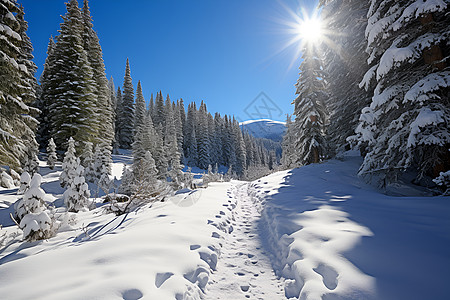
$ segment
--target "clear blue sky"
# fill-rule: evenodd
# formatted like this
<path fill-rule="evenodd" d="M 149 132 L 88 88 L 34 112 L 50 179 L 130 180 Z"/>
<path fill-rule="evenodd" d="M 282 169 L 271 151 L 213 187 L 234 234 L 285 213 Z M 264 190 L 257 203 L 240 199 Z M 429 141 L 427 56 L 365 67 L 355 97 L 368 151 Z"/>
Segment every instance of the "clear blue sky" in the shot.
<path fill-rule="evenodd" d="M 95 29 L 99 36 L 103 51 L 108 79 L 112 75 L 116 86 L 122 86 L 126 57 L 130 59 L 132 77 L 134 85 L 141 79 L 145 98 L 149 100 L 150 94 L 162 90 L 164 95 L 169 93 L 172 100 L 183 98 L 185 102 L 205 100 L 209 111 L 224 114 L 233 114 L 241 120 L 257 118 L 256 112 L 268 114 L 264 107 L 264 100 L 271 111 L 273 120 L 285 120 L 285 114 L 294 111 L 291 103 L 295 96 L 295 85 L 301 57 L 296 57 L 296 45 L 279 52 L 292 37 L 285 22 L 293 21 L 286 8 L 298 13 L 302 7 L 311 10 L 316 6 L 317 0 L 294 1 L 290 0 L 197 0 L 193 1 L 139 0 L 122 1 L 112 0 L 90 0 L 90 6 Z M 42 72 L 49 37 L 57 35 L 62 16 L 66 12 L 64 0 L 17 0 L 24 6 L 29 28 L 28 32 L 34 47 L 35 62 L 39 68 L 37 76 Z M 278 107 L 274 107 L 262 94 L 257 100 L 253 101 L 263 91 Z"/>

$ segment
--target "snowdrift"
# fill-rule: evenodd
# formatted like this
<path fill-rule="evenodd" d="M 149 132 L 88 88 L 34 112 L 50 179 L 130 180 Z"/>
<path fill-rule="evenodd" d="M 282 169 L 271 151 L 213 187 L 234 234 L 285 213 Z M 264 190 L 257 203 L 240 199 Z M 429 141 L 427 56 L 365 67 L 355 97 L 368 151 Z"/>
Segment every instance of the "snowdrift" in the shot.
<path fill-rule="evenodd" d="M 184 190 L 165 201 L 147 205 L 126 215 L 103 214 L 101 207 L 93 211 L 76 214 L 78 223 L 72 228 L 48 240 L 31 243 L 17 241 L 0 251 L 0 294 L 2 299 L 177 299 L 200 299 L 209 278 L 211 271 L 215 269 L 221 245 L 222 236 L 228 231 L 226 219 L 231 213 L 226 207 L 229 203 L 227 192 L 231 183 L 211 183 L 209 188 L 192 191 Z"/>
<path fill-rule="evenodd" d="M 355 175 L 361 162 L 360 158 L 352 157 L 343 161 L 332 161 L 318 165 L 310 165 L 297 169 L 275 173 L 252 183 L 249 190 L 254 202 L 263 211 L 259 226 L 261 235 L 272 255 L 274 267 L 278 275 L 285 278 L 285 294 L 287 298 L 298 299 L 381 299 L 385 300 L 404 299 L 447 299 L 450 292 L 450 203 L 450 197 L 394 197 L 384 195 L 361 182 Z"/>

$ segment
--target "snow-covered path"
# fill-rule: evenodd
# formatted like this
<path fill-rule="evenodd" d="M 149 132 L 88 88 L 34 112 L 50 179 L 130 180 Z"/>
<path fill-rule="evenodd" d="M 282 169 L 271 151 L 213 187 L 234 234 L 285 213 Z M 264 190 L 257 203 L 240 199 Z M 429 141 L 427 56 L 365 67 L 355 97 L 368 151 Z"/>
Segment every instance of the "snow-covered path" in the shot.
<path fill-rule="evenodd" d="M 206 293 L 206 299 L 284 299 L 284 282 L 275 275 L 269 258 L 261 245 L 261 241 L 258 235 L 258 222 L 260 215 L 248 194 L 248 189 L 249 183 L 235 182 L 228 192 L 228 208 L 232 213 L 232 217 L 231 221 L 232 229 L 230 233 L 225 236 L 221 253 L 217 266 L 217 270 L 211 274 Z"/>

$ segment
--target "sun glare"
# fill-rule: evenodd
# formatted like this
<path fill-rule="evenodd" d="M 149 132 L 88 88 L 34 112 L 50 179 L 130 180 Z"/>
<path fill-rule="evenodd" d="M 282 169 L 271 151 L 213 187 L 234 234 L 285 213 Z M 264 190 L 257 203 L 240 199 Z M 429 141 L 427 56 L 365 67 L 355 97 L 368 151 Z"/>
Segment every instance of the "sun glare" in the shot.
<path fill-rule="evenodd" d="M 322 37 L 322 25 L 320 20 L 317 16 L 312 18 L 305 18 L 303 21 L 302 19 L 299 25 L 298 23 L 298 34 L 303 43 L 315 43 L 320 41 Z"/>

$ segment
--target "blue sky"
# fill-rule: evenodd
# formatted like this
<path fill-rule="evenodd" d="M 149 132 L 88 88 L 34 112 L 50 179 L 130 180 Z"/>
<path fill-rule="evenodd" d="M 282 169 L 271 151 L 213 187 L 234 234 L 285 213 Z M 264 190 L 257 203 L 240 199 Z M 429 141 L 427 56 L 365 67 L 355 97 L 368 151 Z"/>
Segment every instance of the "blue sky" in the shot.
<path fill-rule="evenodd" d="M 293 38 L 286 23 L 294 21 L 287 8 L 298 14 L 302 7 L 311 11 L 316 5 L 316 0 L 295 1 L 291 0 L 197 0 L 193 1 L 135 0 L 129 1 L 107 0 L 91 0 L 90 5 L 95 29 L 98 33 L 103 51 L 108 79 L 112 75 L 116 86 L 122 85 L 126 58 L 130 59 L 132 77 L 134 85 L 141 79 L 145 98 L 149 99 L 151 94 L 161 90 L 164 95 L 169 94 L 172 100 L 182 98 L 186 102 L 205 100 L 209 111 L 235 115 L 241 121 L 266 116 L 278 120 L 285 120 L 285 114 L 294 111 L 291 103 L 295 96 L 295 88 L 300 62 L 295 45 L 280 51 L 287 42 Z M 48 40 L 51 35 L 55 36 L 66 10 L 64 0 L 18 0 L 23 4 L 29 26 L 28 34 L 33 42 L 35 61 L 39 68 L 37 76 L 42 72 Z"/>

